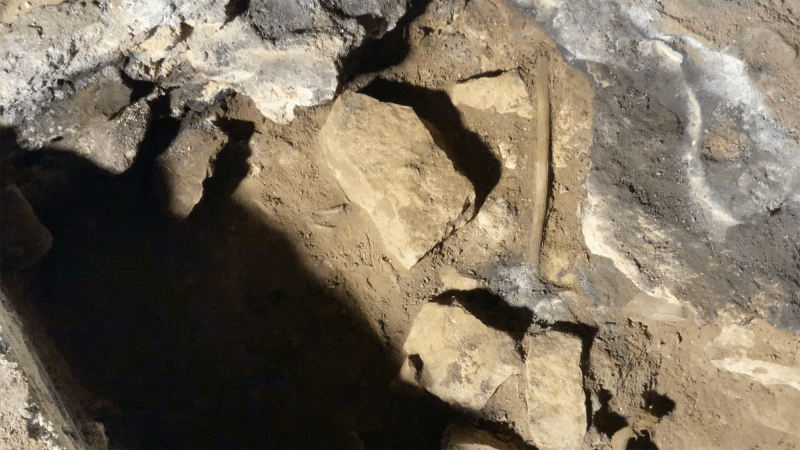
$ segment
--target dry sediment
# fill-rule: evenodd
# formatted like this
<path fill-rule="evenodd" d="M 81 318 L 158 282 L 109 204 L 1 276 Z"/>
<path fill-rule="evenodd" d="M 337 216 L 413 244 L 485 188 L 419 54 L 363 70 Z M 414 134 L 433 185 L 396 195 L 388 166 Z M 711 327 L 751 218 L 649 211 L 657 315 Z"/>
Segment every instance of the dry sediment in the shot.
<path fill-rule="evenodd" d="M 397 2 L 174 3 L 8 3 L 2 15 L 6 77 L 0 81 L 3 287 L 0 376 L 12 410 L 0 418 L 4 442 L 23 448 L 84 448 L 123 447 L 268 447 L 621 449 L 626 448 L 796 448 L 800 441 L 792 419 L 800 414 L 798 220 L 796 99 L 792 92 L 799 79 L 795 6 L 758 1 L 722 7 L 716 3 L 591 1 L 583 4 L 531 1 L 442 1 L 404 6 Z M 714 24 L 706 17 L 714 4 L 720 9 Z"/>

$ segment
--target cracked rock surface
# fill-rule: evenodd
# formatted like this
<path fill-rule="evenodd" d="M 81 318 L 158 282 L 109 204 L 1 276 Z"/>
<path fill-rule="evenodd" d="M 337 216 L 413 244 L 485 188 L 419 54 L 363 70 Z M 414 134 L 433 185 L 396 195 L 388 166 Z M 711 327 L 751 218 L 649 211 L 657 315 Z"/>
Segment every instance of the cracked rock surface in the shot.
<path fill-rule="evenodd" d="M 0 446 L 25 449 L 186 448 L 409 448 L 585 450 L 798 448 L 800 407 L 800 125 L 799 2 L 788 1 L 428 0 L 110 0 L 106 1 L 2 0 L 0 12 Z"/>

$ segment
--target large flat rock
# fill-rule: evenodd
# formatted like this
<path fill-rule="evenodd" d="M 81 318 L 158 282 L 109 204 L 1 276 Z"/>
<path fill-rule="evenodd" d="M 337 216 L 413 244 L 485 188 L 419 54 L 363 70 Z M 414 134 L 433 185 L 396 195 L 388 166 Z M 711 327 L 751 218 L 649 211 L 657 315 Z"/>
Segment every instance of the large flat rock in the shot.
<path fill-rule="evenodd" d="M 410 268 L 433 247 L 465 221 L 465 212 L 474 199 L 474 191 L 469 181 L 457 172 L 443 150 L 434 141 L 432 134 L 411 108 L 379 101 L 361 94 L 345 93 L 334 104 L 326 122 L 320 131 L 319 142 L 325 159 L 332 169 L 337 180 L 350 200 L 358 204 L 368 212 L 381 235 L 385 247 L 403 267 Z"/>
<path fill-rule="evenodd" d="M 475 410 L 480 410 L 503 382 L 514 373 L 520 363 L 513 339 L 505 333 L 489 327 L 456 303 L 451 306 L 428 302 L 416 317 L 403 349 L 409 357 L 401 370 L 400 378 L 423 388 L 447 402 Z"/>

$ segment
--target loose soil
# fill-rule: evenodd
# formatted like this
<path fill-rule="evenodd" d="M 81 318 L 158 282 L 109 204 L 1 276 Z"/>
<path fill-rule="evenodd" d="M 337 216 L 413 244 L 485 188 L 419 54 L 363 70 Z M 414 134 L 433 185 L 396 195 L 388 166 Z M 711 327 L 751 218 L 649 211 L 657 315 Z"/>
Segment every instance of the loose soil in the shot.
<path fill-rule="evenodd" d="M 320 154 L 317 138 L 332 103 L 295 110 L 296 119 L 283 126 L 264 118 L 248 97 L 229 93 L 203 111 L 186 110 L 181 118 L 171 116 L 168 92 L 156 90 L 132 100 L 150 111 L 137 155 L 119 175 L 56 145 L 33 152 L 9 146 L 2 176 L 18 185 L 54 239 L 52 249 L 37 266 L 3 275 L 19 302 L 29 303 L 75 379 L 84 389 L 76 401 L 91 419 L 104 423 L 113 448 L 439 448 L 446 428 L 454 423 L 474 425 L 522 447 L 524 380 L 516 374 L 507 380 L 480 413 L 469 412 L 395 382 L 405 356 L 401 350 L 414 318 L 425 303 L 456 297 L 484 321 L 522 341 L 526 332 L 540 333 L 550 328 L 578 335 L 584 343 L 581 358 L 589 430 L 585 448 L 611 448 L 613 435 L 629 426 L 635 434 L 626 448 L 694 448 L 712 441 L 718 447 L 797 448 L 798 437 L 789 420 L 799 395 L 787 385 L 748 384 L 749 378 L 720 370 L 719 361 L 761 351 L 796 357 L 779 363 L 797 367 L 797 341 L 762 321 L 744 323 L 736 310 L 705 327 L 706 316 L 687 307 L 685 321 L 663 322 L 625 317 L 618 309 L 641 292 L 607 259 L 588 252 L 579 216 L 590 171 L 665 227 L 683 230 L 687 245 L 698 231 L 685 223 L 684 194 L 665 184 L 683 176 L 672 158 L 662 158 L 681 125 L 675 113 L 619 82 L 600 88 L 567 62 L 530 16 L 498 0 L 476 0 L 469 2 L 435 2 L 416 9 L 379 43 L 369 43 L 346 62 L 341 88 L 410 107 L 432 128 L 454 166 L 475 188 L 477 214 L 408 270 L 393 262 L 368 214 L 347 198 Z M 170 189 L 158 160 L 186 124 L 209 120 L 225 137 L 197 134 L 191 146 L 220 148 L 211 157 L 201 199 L 184 220 L 169 214 L 163 196 Z M 550 107 L 548 122 L 452 104 L 446 90 L 459 82 L 513 72 L 522 79 L 534 107 L 546 91 Z M 496 273 L 526 260 L 539 265 L 538 282 L 547 294 L 569 291 L 578 299 L 569 323 L 535 323 L 529 309 L 508 307 L 494 290 Z M 727 142 L 706 152 L 709 160 L 736 158 L 741 142 L 719 129 L 718 138 Z M 766 253 L 780 254 L 782 222 L 796 219 L 791 212 L 778 213 L 763 226 L 776 238 Z M 746 345 L 723 341 L 726 324 L 756 330 L 762 337 Z M 684 296 L 704 296 L 715 307 L 724 308 L 728 300 L 715 295 L 715 285 L 686 284 Z M 441 280 L 450 269 L 479 282 L 480 289 L 460 292 Z M 535 163 L 542 136 L 550 136 L 547 181 L 536 178 Z M 546 186 L 544 223 L 535 219 L 537 186 Z M 625 153 L 616 146 L 620 139 L 642 146 L 639 154 Z M 776 416 L 759 420 L 759 410 L 774 401 Z M 761 424 L 727 437 L 729 428 L 756 422 Z M 772 261 L 764 274 L 792 264 L 789 260 Z M 744 226 L 735 230 L 744 242 L 756 231 Z M 680 251 L 704 256 L 708 250 L 684 245 Z M 770 287 L 766 275 L 753 294 Z M 643 240 L 656 249 L 673 244 Z M 738 402 L 755 405 L 742 412 Z"/>

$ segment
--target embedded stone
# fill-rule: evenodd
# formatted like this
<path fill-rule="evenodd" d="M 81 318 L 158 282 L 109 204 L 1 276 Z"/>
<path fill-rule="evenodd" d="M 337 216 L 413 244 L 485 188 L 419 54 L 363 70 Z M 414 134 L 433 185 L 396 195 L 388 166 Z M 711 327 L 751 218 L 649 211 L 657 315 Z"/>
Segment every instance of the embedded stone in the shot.
<path fill-rule="evenodd" d="M 437 145 L 431 132 L 410 107 L 381 102 L 365 95 L 347 92 L 334 103 L 329 116 L 319 134 L 319 141 L 324 157 L 348 198 L 363 208 L 371 217 L 382 238 L 385 247 L 404 268 L 411 268 L 433 247 L 444 239 L 467 220 L 467 211 L 474 200 L 475 195 L 469 180 L 457 172 L 443 149 Z"/>
<path fill-rule="evenodd" d="M 456 303 L 449 306 L 436 303 L 427 303 L 415 319 L 403 349 L 408 356 L 399 376 L 402 380 L 420 387 L 437 396 L 446 402 L 474 410 L 480 410 L 503 382 L 516 371 L 521 362 L 517 353 L 513 339 L 505 333 L 489 327 Z"/>
<path fill-rule="evenodd" d="M 480 110 L 493 110 L 499 114 L 515 114 L 527 119 L 534 117 L 534 110 L 524 83 L 517 73 L 507 72 L 499 76 L 478 78 L 453 86 L 449 92 L 451 100 L 456 107 L 461 105 Z"/>

